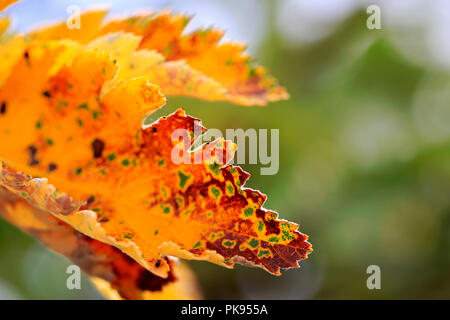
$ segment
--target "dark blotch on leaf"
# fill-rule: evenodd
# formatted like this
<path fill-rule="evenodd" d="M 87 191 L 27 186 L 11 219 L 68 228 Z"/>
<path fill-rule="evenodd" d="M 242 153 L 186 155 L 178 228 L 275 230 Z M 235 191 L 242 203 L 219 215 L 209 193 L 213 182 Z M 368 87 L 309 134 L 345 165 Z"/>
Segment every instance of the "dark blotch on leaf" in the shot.
<path fill-rule="evenodd" d="M 57 169 L 57 165 L 54 163 L 50 163 L 48 167 L 48 171 L 51 172 L 56 170 Z"/>
<path fill-rule="evenodd" d="M 208 193 L 206 189 L 200 189 L 200 193 L 203 197 L 207 197 L 208 195 Z"/>
<path fill-rule="evenodd" d="M 6 102 L 2 102 L 0 108 L 0 114 L 5 114 L 6 112 L 6 106 L 7 108 Z"/>
<path fill-rule="evenodd" d="M 42 95 L 46 97 L 47 98 L 51 98 L 51 94 L 50 91 L 46 90 L 47 91 L 42 92 Z"/>
<path fill-rule="evenodd" d="M 105 145 L 105 144 L 102 140 L 98 139 L 95 139 L 92 143 L 91 145 L 93 150 L 93 154 L 94 158 L 100 158 L 102 155 Z"/>
<path fill-rule="evenodd" d="M 170 272 L 167 278 L 161 278 L 146 270 L 142 270 L 140 273 L 138 278 L 136 282 L 136 286 L 140 289 L 142 290 L 157 291 L 161 291 L 165 284 L 175 281 L 176 279 L 172 272 Z"/>
<path fill-rule="evenodd" d="M 34 145 L 30 145 L 27 149 L 30 155 L 29 165 L 31 166 L 38 165 L 39 163 L 39 162 L 35 157 L 37 153 L 37 149 Z"/>
<path fill-rule="evenodd" d="M 28 147 L 28 151 L 29 151 L 31 156 L 35 156 L 37 152 L 37 148 L 33 145 L 31 145 Z"/>
<path fill-rule="evenodd" d="M 92 194 L 87 200 L 87 204 L 90 204 L 94 202 L 95 200 L 95 198 Z"/>

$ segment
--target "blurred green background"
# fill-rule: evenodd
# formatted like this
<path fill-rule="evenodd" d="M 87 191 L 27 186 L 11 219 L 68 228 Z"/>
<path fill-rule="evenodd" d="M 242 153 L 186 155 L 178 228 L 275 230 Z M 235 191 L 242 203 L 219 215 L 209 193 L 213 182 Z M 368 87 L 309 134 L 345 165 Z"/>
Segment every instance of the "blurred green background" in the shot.
<path fill-rule="evenodd" d="M 198 14 L 194 20 L 198 25 L 211 23 L 230 30 L 229 37 L 248 42 L 252 54 L 275 75 L 291 94 L 291 99 L 264 107 L 246 108 L 223 103 L 207 103 L 191 99 L 171 98 L 158 115 L 169 114 L 181 105 L 190 114 L 203 120 L 204 126 L 212 128 L 255 128 L 280 129 L 280 170 L 275 176 L 260 176 L 260 165 L 242 165 L 252 176 L 247 185 L 269 195 L 265 207 L 278 211 L 283 218 L 299 223 L 301 231 L 309 235 L 314 251 L 299 270 L 287 270 L 282 277 L 273 277 L 258 269 L 240 267 L 230 270 L 204 262 L 189 262 L 196 273 L 206 298 L 260 299 L 450 299 L 450 99 L 449 44 L 439 39 L 450 39 L 448 23 L 437 24 L 437 12 L 450 11 L 449 5 L 441 1 L 422 1 L 422 6 L 416 1 L 404 1 L 403 7 L 389 5 L 387 1 L 371 1 L 381 6 L 382 30 L 367 30 L 366 1 L 319 1 L 314 5 L 307 1 L 207 1 L 129 1 L 106 1 L 115 12 L 140 8 L 168 8 Z M 68 261 L 48 251 L 33 239 L 0 220 L 0 298 L 68 299 L 101 298 L 84 278 L 81 290 L 68 291 L 65 286 Z M 87 5 L 89 1 L 42 1 L 39 9 L 29 0 L 7 10 L 18 30 L 24 30 L 42 20 L 65 19 L 67 4 Z M 381 290 L 368 290 L 366 268 L 373 264 L 381 267 Z"/>

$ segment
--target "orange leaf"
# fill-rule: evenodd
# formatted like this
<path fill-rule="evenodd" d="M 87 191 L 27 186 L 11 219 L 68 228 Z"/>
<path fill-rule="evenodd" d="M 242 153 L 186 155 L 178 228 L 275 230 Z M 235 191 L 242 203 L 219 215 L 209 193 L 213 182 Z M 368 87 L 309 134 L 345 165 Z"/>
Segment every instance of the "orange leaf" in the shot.
<path fill-rule="evenodd" d="M 21 57 L 24 53 L 25 47 L 25 42 L 22 35 L 15 35 L 10 37 L 8 36 L 0 36 L 0 86 L 2 85 L 9 75 L 15 64 Z"/>
<path fill-rule="evenodd" d="M 227 90 L 212 79 L 205 76 L 199 72 L 193 69 L 183 61 L 167 62 L 163 56 L 155 51 L 141 50 L 137 50 L 142 37 L 134 35 L 130 33 L 113 33 L 96 39 L 87 45 L 87 48 L 108 52 L 118 67 L 118 72 L 115 77 L 114 81 L 111 81 L 110 86 L 114 86 L 116 81 L 127 80 L 137 77 L 144 77 L 153 83 L 158 84 L 166 95 L 171 96 L 189 96 L 206 100 L 214 101 L 227 99 Z M 105 86 L 104 90 L 108 90 L 108 86 Z"/>
<path fill-rule="evenodd" d="M 199 30 L 186 34 L 182 33 L 191 18 L 180 14 L 171 14 L 169 10 L 151 14 L 143 14 L 130 17 L 110 20 L 101 26 L 101 20 L 106 12 L 102 10 L 85 12 L 81 17 L 83 28 L 79 30 L 68 30 L 65 22 L 36 30 L 29 35 L 33 39 L 45 40 L 56 39 L 70 39 L 86 44 L 99 36 L 119 32 L 129 32 L 139 36 L 138 49 L 155 50 L 161 54 L 169 61 L 175 61 L 179 64 L 170 65 L 173 70 L 168 72 L 174 76 L 180 78 L 180 66 L 189 72 L 195 72 L 196 77 L 203 76 L 203 82 L 213 83 L 216 87 L 215 96 L 209 97 L 203 95 L 199 98 L 211 100 L 224 100 L 243 105 L 265 105 L 269 102 L 287 99 L 289 95 L 283 87 L 279 86 L 277 81 L 261 66 L 254 63 L 249 55 L 245 53 L 246 46 L 240 43 L 232 42 L 219 42 L 224 34 L 221 30 L 213 29 Z M 197 95 L 181 90 L 166 92 L 170 95 Z M 160 86 L 165 90 L 163 82 Z M 185 74 L 184 77 L 192 78 Z"/>
<path fill-rule="evenodd" d="M 113 290 L 115 298 L 128 299 L 145 299 L 161 297 L 167 299 L 192 299 L 199 298 L 198 290 L 195 279 L 186 268 L 172 261 L 168 261 L 172 267 L 169 276 L 165 279 L 157 276 L 147 270 L 116 248 L 83 235 L 65 223 L 56 218 L 49 213 L 38 209 L 32 206 L 25 200 L 0 187 L 0 215 L 5 219 L 16 226 L 39 239 L 44 245 L 65 256 L 80 267 L 84 272 L 93 278 L 94 283 L 104 282 L 102 287 L 109 287 L 109 295 Z M 176 292 L 173 287 L 179 288 Z M 181 281 L 177 280 L 181 277 Z"/>
<path fill-rule="evenodd" d="M 166 102 L 157 86 L 149 84 L 144 78 L 133 78 L 103 91 L 104 86 L 115 77 L 116 66 L 105 53 L 94 51 L 79 51 L 71 60 L 70 65 L 63 65 L 53 74 L 54 64 L 61 56 L 66 57 L 67 43 L 45 44 L 36 43 L 30 46 L 2 88 L 0 98 L 5 110 L 0 118 L 2 141 L 0 155 L 11 167 L 35 176 L 47 176 L 58 192 L 70 194 L 76 201 L 59 195 L 45 180 L 19 177 L 4 168 L 0 182 L 8 190 L 27 199 L 36 207 L 48 211 L 86 235 L 119 248 L 158 276 L 167 277 L 171 268 L 162 258 L 168 255 L 191 259 L 207 260 L 230 267 L 236 262 L 252 263 L 274 274 L 280 274 L 279 268 L 299 267 L 297 261 L 305 258 L 311 250 L 306 236 L 298 232 L 295 224 L 279 220 L 276 213 L 261 208 L 267 197 L 254 190 L 242 188 L 249 175 L 239 168 L 226 165 L 235 148 L 230 142 L 219 140 L 203 146 L 202 153 L 211 157 L 197 158 L 198 153 L 188 153 L 191 160 L 201 160 L 195 164 L 175 164 L 171 159 L 174 148 L 188 149 L 194 138 L 190 137 L 187 146 L 170 137 L 176 129 L 184 129 L 192 135 L 195 127 L 201 128 L 197 119 L 187 116 L 180 110 L 145 129 L 140 128 L 140 119 L 144 112 L 154 110 Z"/>
<path fill-rule="evenodd" d="M 38 39 L 41 40 L 54 40 L 65 39 L 77 41 L 84 43 L 88 41 L 97 35 L 103 19 L 107 13 L 107 10 L 103 9 L 98 9 L 94 10 L 91 10 L 84 12 L 80 15 L 80 28 L 69 29 L 67 25 L 67 21 L 51 24 L 47 26 L 41 26 L 37 29 L 31 32 L 28 36 L 29 38 L 34 40 Z"/>
<path fill-rule="evenodd" d="M 287 97 L 285 90 L 259 66 L 253 66 L 242 45 L 234 43 L 219 43 L 222 31 L 210 30 L 182 34 L 188 18 L 166 12 L 113 21 L 101 26 L 106 10 L 85 12 L 81 19 L 84 28 L 68 31 L 64 22 L 25 35 L 0 36 L 0 199 L 0 206 L 4 218 L 25 231 L 33 234 L 50 248 L 63 254 L 82 267 L 101 291 L 112 298 L 199 298 L 191 273 L 184 266 L 174 263 L 168 256 L 209 261 L 228 267 L 236 263 L 253 264 L 279 276 L 281 268 L 299 267 L 298 260 L 305 259 L 312 250 L 306 236 L 297 230 L 297 225 L 277 218 L 279 214 L 262 208 L 267 196 L 243 186 L 249 175 L 240 168 L 228 165 L 236 148 L 232 142 L 219 139 L 190 152 L 198 134 L 206 132 L 198 120 L 189 116 L 181 109 L 147 127 L 141 125 L 143 115 L 150 114 L 165 104 L 167 100 L 161 91 L 169 95 L 185 95 L 207 100 L 226 100 L 246 105 L 257 105 Z M 173 132 L 184 129 L 182 136 L 174 137 Z M 175 161 L 174 156 L 183 154 L 182 162 Z"/>

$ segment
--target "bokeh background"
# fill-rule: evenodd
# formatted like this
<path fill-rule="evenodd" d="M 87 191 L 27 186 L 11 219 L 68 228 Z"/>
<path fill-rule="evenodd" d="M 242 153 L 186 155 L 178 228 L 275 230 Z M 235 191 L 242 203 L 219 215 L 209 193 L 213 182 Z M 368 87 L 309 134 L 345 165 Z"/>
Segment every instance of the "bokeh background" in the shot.
<path fill-rule="evenodd" d="M 227 38 L 248 42 L 251 53 L 275 75 L 290 92 L 292 99 L 262 108 L 245 108 L 224 103 L 205 103 L 194 99 L 172 98 L 158 115 L 165 115 L 182 105 L 190 114 L 202 119 L 205 126 L 221 129 L 232 128 L 280 128 L 280 170 L 276 176 L 260 176 L 260 165 L 243 165 L 253 175 L 246 186 L 259 189 L 270 197 L 264 207 L 277 210 L 285 218 L 299 223 L 301 230 L 309 235 L 315 251 L 299 270 L 287 270 L 282 277 L 273 277 L 258 269 L 239 267 L 231 271 L 205 262 L 189 262 L 197 274 L 206 298 L 265 299 L 419 299 L 450 299 L 450 2 L 443 0 L 362 1 L 352 0 L 226 0 L 166 0 L 97 1 L 110 7 L 113 13 L 132 12 L 142 8 L 168 8 L 196 15 L 188 30 L 203 26 L 214 26 L 227 29 Z M 67 260 L 47 250 L 33 239 L 0 220 L 0 298 L 69 299 L 101 299 L 85 277 L 80 290 L 68 291 L 65 287 Z M 29 30 L 43 22 L 65 19 L 67 6 L 74 4 L 86 9 L 96 1 L 24 0 L 5 11 L 14 19 L 14 29 L 21 31 Z M 381 9 L 382 30 L 368 30 L 366 7 L 377 3 Z M 373 264 L 381 266 L 382 290 L 368 290 L 366 268 Z"/>

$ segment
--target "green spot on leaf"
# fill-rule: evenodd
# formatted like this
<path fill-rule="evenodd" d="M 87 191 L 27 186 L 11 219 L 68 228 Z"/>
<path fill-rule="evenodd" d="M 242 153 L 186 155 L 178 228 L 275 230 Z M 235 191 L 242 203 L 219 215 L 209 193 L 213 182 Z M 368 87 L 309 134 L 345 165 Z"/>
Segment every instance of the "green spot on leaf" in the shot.
<path fill-rule="evenodd" d="M 94 110 L 93 112 L 92 110 L 92 115 L 93 119 L 97 119 L 99 116 L 103 114 L 104 113 L 100 110 Z"/>
<path fill-rule="evenodd" d="M 162 204 L 159 206 L 162 208 L 162 212 L 165 214 L 169 214 L 171 213 L 171 209 L 170 206 L 166 206 Z"/>
<path fill-rule="evenodd" d="M 214 162 L 214 163 L 209 165 L 210 170 L 212 171 L 215 176 L 220 176 L 221 173 L 220 166 L 218 163 Z"/>
<path fill-rule="evenodd" d="M 259 221 L 258 224 L 258 231 L 261 232 L 263 231 L 264 227 L 264 223 L 261 221 Z"/>
<path fill-rule="evenodd" d="M 87 103 L 83 103 L 81 104 L 76 108 L 79 109 L 83 109 L 88 110 L 88 108 L 89 108 Z"/>
<path fill-rule="evenodd" d="M 231 183 L 227 183 L 227 193 L 230 195 L 234 195 L 234 188 L 232 184 Z"/>
<path fill-rule="evenodd" d="M 232 240 L 223 240 L 222 243 L 223 246 L 227 248 L 233 248 L 235 246 L 236 242 Z"/>
<path fill-rule="evenodd" d="M 193 249 L 199 248 L 201 245 L 201 241 L 198 241 L 195 245 L 194 243 Z"/>
<path fill-rule="evenodd" d="M 187 182 L 191 176 L 191 174 L 185 175 L 182 171 L 178 171 L 179 183 L 180 188 L 184 188 Z"/>
<path fill-rule="evenodd" d="M 257 257 L 258 255 L 258 258 L 264 257 L 265 256 L 269 256 L 270 258 L 271 252 L 271 251 L 267 249 L 268 250 L 264 249 L 259 249 L 258 253 Z"/>
<path fill-rule="evenodd" d="M 248 243 L 248 245 L 252 247 L 252 248 L 256 248 L 259 244 L 259 240 L 258 240 L 254 238 L 252 238 Z"/>
<path fill-rule="evenodd" d="M 212 186 L 210 189 L 211 193 L 216 199 L 216 201 L 219 197 L 221 193 L 220 189 L 219 189 L 216 187 Z"/>
<path fill-rule="evenodd" d="M 112 161 L 116 159 L 116 154 L 114 153 L 112 153 L 108 155 L 107 158 L 109 161 Z"/>
<path fill-rule="evenodd" d="M 244 209 L 243 213 L 245 217 L 249 217 L 253 215 L 254 213 L 254 208 L 252 207 L 246 207 L 248 208 Z"/>

